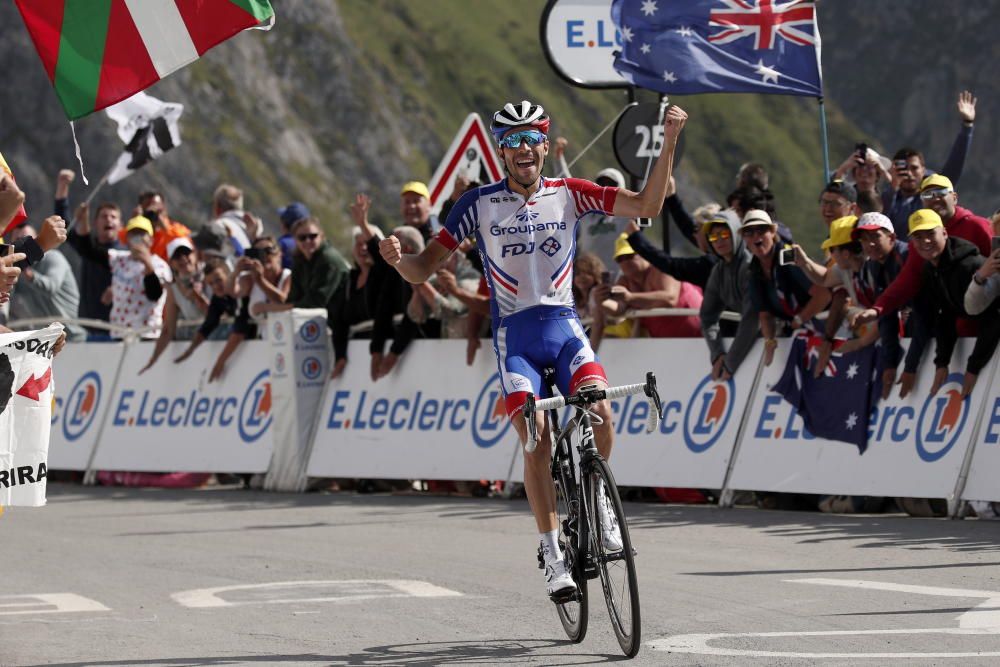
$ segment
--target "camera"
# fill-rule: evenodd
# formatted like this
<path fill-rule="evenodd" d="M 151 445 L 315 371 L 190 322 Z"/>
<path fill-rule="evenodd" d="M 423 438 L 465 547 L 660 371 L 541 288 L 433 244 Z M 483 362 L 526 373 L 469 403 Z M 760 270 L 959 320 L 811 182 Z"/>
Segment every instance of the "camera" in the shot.
<path fill-rule="evenodd" d="M 249 259 L 261 261 L 263 259 L 261 249 L 254 247 L 248 247 L 244 252 L 243 256 Z"/>
<path fill-rule="evenodd" d="M 4 257 L 12 253 L 13 253 L 13 245 L 4 243 L 0 243 L 0 257 Z M 998 239 L 994 238 L 994 242 Z"/>
<path fill-rule="evenodd" d="M 855 149 L 856 154 L 855 158 L 858 163 L 862 165 L 866 163 L 867 157 L 868 148 L 867 144 L 862 142 L 856 144 Z"/>
<path fill-rule="evenodd" d="M 601 284 L 606 286 L 610 286 L 612 282 L 611 279 L 611 273 L 608 271 L 603 271 L 601 274 Z M 994 237 L 994 241 L 998 240 Z"/>
<path fill-rule="evenodd" d="M 997 252 L 1000 248 L 1000 236 L 993 236 L 992 239 L 991 254 Z M 0 252 L 0 256 L 4 253 Z"/>
<path fill-rule="evenodd" d="M 779 265 L 783 266 L 788 265 L 794 264 L 795 260 L 795 249 L 790 247 L 781 249 L 779 253 Z"/>
<path fill-rule="evenodd" d="M 151 222 L 154 223 L 159 220 L 160 215 L 158 211 L 150 210 L 144 210 L 141 215 L 146 218 Z"/>

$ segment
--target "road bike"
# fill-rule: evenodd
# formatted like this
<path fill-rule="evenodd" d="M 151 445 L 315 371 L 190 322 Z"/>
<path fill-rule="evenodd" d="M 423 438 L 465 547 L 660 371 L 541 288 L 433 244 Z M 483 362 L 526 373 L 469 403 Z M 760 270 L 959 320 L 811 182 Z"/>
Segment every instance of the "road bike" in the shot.
<path fill-rule="evenodd" d="M 589 408 L 600 400 L 621 398 L 630 395 L 645 394 L 648 401 L 647 432 L 652 432 L 663 415 L 654 373 L 648 372 L 645 383 L 606 388 L 583 387 L 570 397 L 557 396 L 538 400 L 529 395 L 524 410 L 528 431 L 526 451 L 533 452 L 538 440 L 534 412 L 548 412 L 553 448 L 551 471 L 556 490 L 559 537 L 567 567 L 579 590 L 571 596 L 556 602 L 559 619 L 570 640 L 577 644 L 585 638 L 588 622 L 587 580 L 600 578 L 613 629 L 623 652 L 633 658 L 639 650 L 641 639 L 640 607 L 634 558 L 637 554 L 632 546 L 625 514 L 610 467 L 596 449 L 592 424 L 599 417 Z M 609 551 L 603 543 L 597 502 L 601 502 L 613 513 L 621 534 L 621 549 Z M 559 412 L 565 405 L 575 408 L 573 416 L 560 428 Z M 543 377 L 551 395 L 553 388 L 554 372 L 546 371 Z M 543 556 L 539 549 L 539 565 L 544 568 Z M 579 457 L 578 465 L 575 460 L 574 449 Z"/>

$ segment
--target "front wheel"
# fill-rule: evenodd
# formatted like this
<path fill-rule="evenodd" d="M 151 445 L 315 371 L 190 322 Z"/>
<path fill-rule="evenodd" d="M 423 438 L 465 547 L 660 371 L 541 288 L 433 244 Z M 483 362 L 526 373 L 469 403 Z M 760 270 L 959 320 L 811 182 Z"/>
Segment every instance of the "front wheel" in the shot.
<path fill-rule="evenodd" d="M 589 464 L 585 484 L 587 502 L 586 512 L 590 526 L 590 543 L 598 568 L 606 601 L 614 632 L 625 655 L 631 658 L 639 652 L 641 638 L 641 618 L 634 556 L 626 519 L 616 485 L 607 462 L 597 457 Z M 605 513 L 618 526 L 620 547 L 605 539 L 602 524 L 602 517 Z"/>

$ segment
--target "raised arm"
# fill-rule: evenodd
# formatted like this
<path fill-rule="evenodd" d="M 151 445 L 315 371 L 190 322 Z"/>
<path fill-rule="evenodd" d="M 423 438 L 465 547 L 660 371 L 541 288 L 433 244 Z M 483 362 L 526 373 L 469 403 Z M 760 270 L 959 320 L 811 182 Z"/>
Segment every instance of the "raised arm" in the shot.
<path fill-rule="evenodd" d="M 666 112 L 664 119 L 664 134 L 662 150 L 653 167 L 646 184 L 638 194 L 625 189 L 620 189 L 614 205 L 613 215 L 621 217 L 654 217 L 659 215 L 663 205 L 669 181 L 672 175 L 674 155 L 678 139 L 688 116 L 684 110 L 672 104 Z"/>
<path fill-rule="evenodd" d="M 390 236 L 379 243 L 379 250 L 382 257 L 389 265 L 394 267 L 407 281 L 413 284 L 423 283 L 440 268 L 444 261 L 449 256 L 451 251 L 435 239 L 430 242 L 421 253 L 403 255 L 399 241 L 395 236 Z"/>

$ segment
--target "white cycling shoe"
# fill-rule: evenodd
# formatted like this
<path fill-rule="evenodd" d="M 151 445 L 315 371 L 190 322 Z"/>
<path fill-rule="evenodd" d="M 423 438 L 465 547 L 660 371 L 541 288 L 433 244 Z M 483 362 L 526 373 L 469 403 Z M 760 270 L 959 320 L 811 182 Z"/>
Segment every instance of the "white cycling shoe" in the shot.
<path fill-rule="evenodd" d="M 545 565 L 545 575 L 547 587 L 547 594 L 554 601 L 563 601 L 573 596 L 577 591 L 577 587 L 566 568 L 565 560 L 561 560 L 553 561 Z"/>
<path fill-rule="evenodd" d="M 609 552 L 617 552 L 622 550 L 623 545 L 620 528 L 616 516 L 609 506 L 603 483 L 598 486 L 597 505 L 598 516 L 601 528 L 601 535 L 603 548 Z"/>

